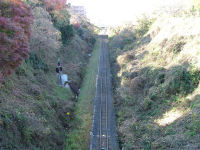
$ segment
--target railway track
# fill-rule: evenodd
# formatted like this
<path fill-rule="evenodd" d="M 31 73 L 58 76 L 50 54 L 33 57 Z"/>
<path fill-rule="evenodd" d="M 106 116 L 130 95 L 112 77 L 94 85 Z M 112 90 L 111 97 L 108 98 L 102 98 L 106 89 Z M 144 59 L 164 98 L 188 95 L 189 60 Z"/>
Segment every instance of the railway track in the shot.
<path fill-rule="evenodd" d="M 115 120 L 113 107 L 111 90 L 110 73 L 109 59 L 108 54 L 108 50 L 106 41 L 103 37 L 101 40 L 101 51 L 99 65 L 99 70 L 97 80 L 96 94 L 94 108 L 93 125 L 91 135 L 91 139 L 90 150 L 118 150 L 118 147 L 116 139 L 115 128 Z"/>
<path fill-rule="evenodd" d="M 102 62 L 102 67 L 101 82 L 101 90 L 100 107 L 100 127 L 99 134 L 100 136 L 99 141 L 100 139 L 99 145 L 100 143 L 99 147 L 102 149 L 108 150 L 109 148 L 108 124 L 108 101 L 107 90 L 108 92 L 107 85 L 107 65 L 105 47 L 105 43 L 102 43 L 102 56 L 101 54 Z"/>

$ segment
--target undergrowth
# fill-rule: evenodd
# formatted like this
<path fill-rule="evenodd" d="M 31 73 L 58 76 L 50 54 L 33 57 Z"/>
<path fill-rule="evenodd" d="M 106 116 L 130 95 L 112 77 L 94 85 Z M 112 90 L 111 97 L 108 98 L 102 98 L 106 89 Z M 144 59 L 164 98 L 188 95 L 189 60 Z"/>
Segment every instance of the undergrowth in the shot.
<path fill-rule="evenodd" d="M 110 47 L 112 71 L 113 88 L 117 118 L 118 133 L 120 141 L 120 146 L 128 150 L 137 149 L 145 149 L 149 150 L 154 149 L 199 149 L 199 134 L 200 128 L 199 124 L 200 106 L 199 86 L 200 76 L 199 55 L 198 51 L 199 43 L 193 41 L 198 41 L 198 37 L 191 27 L 190 19 L 182 17 L 182 18 L 173 18 L 171 20 L 166 19 L 158 20 L 151 25 L 149 21 L 138 23 L 138 26 L 122 30 L 119 34 L 111 38 L 109 43 Z M 176 26 L 179 21 L 183 21 L 185 26 Z M 186 35 L 185 32 L 186 28 L 191 35 Z M 169 23 L 169 21 L 174 21 L 177 20 L 174 24 Z M 196 22 L 199 18 L 191 18 Z M 167 20 L 164 24 L 163 20 Z"/>

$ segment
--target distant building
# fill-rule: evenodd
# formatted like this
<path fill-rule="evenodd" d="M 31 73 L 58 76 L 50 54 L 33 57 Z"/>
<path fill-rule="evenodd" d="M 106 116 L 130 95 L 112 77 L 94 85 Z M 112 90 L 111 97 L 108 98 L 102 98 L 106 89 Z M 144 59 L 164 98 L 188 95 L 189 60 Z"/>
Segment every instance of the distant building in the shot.
<path fill-rule="evenodd" d="M 71 6 L 71 11 L 74 15 L 75 14 L 82 16 L 86 16 L 86 11 L 84 7 L 82 6 Z"/>

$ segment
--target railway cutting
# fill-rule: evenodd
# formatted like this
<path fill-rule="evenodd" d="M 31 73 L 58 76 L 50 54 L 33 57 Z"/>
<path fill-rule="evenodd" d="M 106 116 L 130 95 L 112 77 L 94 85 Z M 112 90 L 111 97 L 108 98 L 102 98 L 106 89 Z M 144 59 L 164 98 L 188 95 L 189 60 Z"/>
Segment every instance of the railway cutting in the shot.
<path fill-rule="evenodd" d="M 100 37 L 101 39 L 101 49 L 99 63 L 99 69 L 96 84 L 97 82 L 96 89 L 96 93 L 94 105 L 94 112 L 92 130 L 91 135 L 91 139 L 90 150 L 119 150 L 117 142 L 116 134 L 115 130 L 116 126 L 115 119 L 113 104 L 112 94 L 111 87 L 110 68 L 107 43 L 107 36 L 105 35 Z"/>

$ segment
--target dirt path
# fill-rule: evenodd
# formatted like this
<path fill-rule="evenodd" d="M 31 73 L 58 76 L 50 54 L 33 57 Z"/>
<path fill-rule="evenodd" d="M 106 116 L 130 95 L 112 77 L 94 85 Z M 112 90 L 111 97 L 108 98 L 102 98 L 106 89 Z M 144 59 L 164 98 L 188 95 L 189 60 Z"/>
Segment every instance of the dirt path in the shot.
<path fill-rule="evenodd" d="M 101 38 L 101 52 L 100 57 L 99 70 L 97 80 L 97 86 L 95 99 L 94 108 L 94 113 L 92 129 L 91 136 L 91 141 L 90 150 L 119 150 L 116 137 L 115 126 L 115 119 L 113 107 L 112 93 L 111 89 L 110 68 L 109 62 L 108 51 L 106 40 L 106 39 Z"/>

